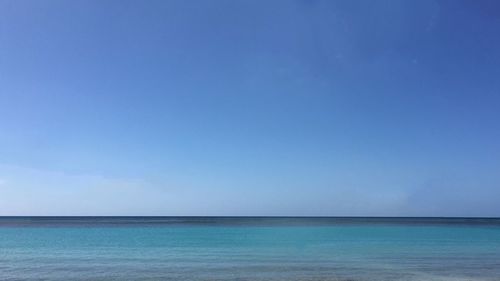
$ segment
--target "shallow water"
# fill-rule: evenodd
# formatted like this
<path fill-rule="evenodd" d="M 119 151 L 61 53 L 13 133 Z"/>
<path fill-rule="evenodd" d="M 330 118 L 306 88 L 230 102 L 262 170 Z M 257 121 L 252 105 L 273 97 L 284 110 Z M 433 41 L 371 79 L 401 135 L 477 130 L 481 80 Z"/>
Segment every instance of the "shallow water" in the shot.
<path fill-rule="evenodd" d="M 192 218 L 145 217 L 27 218 L 5 217 L 0 219 L 0 280 L 361 280 L 500 280 L 500 219 L 362 218 Z"/>

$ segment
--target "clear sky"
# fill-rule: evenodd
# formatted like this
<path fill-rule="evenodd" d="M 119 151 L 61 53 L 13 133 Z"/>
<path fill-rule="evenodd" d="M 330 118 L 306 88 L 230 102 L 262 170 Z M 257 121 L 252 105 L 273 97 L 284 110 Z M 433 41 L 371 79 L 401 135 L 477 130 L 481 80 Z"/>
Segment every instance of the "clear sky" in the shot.
<path fill-rule="evenodd" d="M 22 1 L 0 0 L 0 215 L 316 215 L 419 216 L 500 216 L 500 1 L 232 1 L 122 1 Z"/>

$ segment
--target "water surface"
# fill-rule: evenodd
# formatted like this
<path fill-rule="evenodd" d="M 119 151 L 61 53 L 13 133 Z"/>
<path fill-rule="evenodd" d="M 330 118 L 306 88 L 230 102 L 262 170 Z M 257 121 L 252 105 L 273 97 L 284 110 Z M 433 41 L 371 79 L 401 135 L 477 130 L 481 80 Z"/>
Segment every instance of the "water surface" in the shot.
<path fill-rule="evenodd" d="M 378 280 L 500 280 L 500 219 L 434 218 L 315 218 L 209 217 L 2 217 L 0 221 L 0 280 L 357 280 L 361 281 Z"/>

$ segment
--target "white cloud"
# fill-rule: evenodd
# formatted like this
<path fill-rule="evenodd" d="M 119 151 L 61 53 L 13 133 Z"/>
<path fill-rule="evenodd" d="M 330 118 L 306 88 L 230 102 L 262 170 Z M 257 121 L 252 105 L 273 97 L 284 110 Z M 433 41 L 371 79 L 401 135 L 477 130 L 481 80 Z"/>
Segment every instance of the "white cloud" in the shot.
<path fill-rule="evenodd" d="M 0 198 L 0 215 L 128 215 L 136 215 L 160 213 L 160 209 L 173 197 L 169 195 L 168 189 L 164 189 L 143 179 L 115 178 L 93 175 L 71 174 L 55 171 L 35 169 L 16 166 L 0 165 L 0 175 L 9 175 L 6 179 L 0 179 L 2 190 Z M 8 181 L 8 185 L 4 184 Z"/>

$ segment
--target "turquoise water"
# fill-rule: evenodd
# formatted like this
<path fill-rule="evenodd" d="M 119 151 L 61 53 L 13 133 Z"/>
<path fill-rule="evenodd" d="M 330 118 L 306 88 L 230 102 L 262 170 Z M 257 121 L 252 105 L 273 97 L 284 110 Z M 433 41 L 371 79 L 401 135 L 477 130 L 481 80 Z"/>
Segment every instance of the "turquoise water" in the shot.
<path fill-rule="evenodd" d="M 0 280 L 353 280 L 500 280 L 500 220 L 412 219 L 322 218 L 281 218 L 269 219 L 247 218 L 77 218 L 0 218 Z"/>

